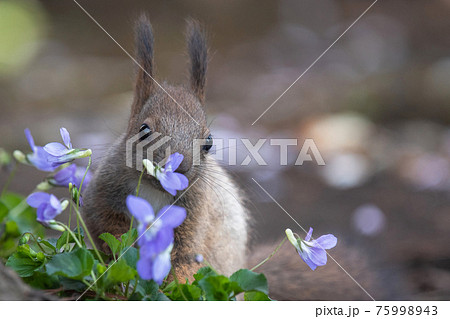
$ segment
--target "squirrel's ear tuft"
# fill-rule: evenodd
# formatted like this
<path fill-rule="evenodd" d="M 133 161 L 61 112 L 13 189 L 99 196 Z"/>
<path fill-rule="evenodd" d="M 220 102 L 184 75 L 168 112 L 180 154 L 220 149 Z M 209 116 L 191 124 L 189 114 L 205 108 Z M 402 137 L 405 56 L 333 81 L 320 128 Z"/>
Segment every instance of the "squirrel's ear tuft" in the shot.
<path fill-rule="evenodd" d="M 205 92 L 208 52 L 206 41 L 206 36 L 204 30 L 197 21 L 190 19 L 187 22 L 187 41 L 190 60 L 190 82 L 191 88 L 202 104 L 204 102 Z"/>
<path fill-rule="evenodd" d="M 154 67 L 153 56 L 153 47 L 154 41 L 152 27 L 148 19 L 144 13 L 138 19 L 135 26 L 135 32 L 136 60 L 139 65 L 137 68 L 137 72 L 135 88 L 135 97 L 133 113 L 137 114 L 150 96 L 154 87 L 153 78 L 152 80 Z"/>

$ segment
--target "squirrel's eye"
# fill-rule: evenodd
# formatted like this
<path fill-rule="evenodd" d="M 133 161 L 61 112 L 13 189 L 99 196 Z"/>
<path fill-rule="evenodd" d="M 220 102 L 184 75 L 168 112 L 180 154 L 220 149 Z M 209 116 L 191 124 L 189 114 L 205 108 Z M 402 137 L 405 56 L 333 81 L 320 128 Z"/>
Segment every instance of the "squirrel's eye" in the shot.
<path fill-rule="evenodd" d="M 151 130 L 148 125 L 144 123 L 145 124 L 142 124 L 139 130 L 139 132 L 143 132 L 144 134 L 140 137 L 140 141 L 141 141 L 147 138 L 151 135 Z"/>
<path fill-rule="evenodd" d="M 211 134 L 206 138 L 205 143 L 203 146 L 203 150 L 207 152 L 210 150 L 213 145 L 213 139 Z"/>

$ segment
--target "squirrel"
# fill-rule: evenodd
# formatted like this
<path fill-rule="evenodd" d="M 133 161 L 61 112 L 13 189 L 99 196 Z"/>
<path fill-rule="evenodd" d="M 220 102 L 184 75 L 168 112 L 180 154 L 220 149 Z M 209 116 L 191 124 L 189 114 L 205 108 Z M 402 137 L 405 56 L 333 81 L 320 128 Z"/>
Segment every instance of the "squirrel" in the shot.
<path fill-rule="evenodd" d="M 177 171 L 189 178 L 190 186 L 184 193 L 173 196 L 165 191 L 154 177 L 144 173 L 138 195 L 147 200 L 156 212 L 164 206 L 174 203 L 186 209 L 187 217 L 183 224 L 175 229 L 174 242 L 171 258 L 175 274 L 180 280 L 191 279 L 202 265 L 196 261 L 196 255 L 200 254 L 220 273 L 230 275 L 239 269 L 254 265 L 269 255 L 274 247 L 266 245 L 250 250 L 248 246 L 249 242 L 250 214 L 245 204 L 245 198 L 240 188 L 230 176 L 208 152 L 212 141 L 205 114 L 205 90 L 208 55 L 205 32 L 197 21 L 189 20 L 187 24 L 187 44 L 190 62 L 189 86 L 174 86 L 164 83 L 160 85 L 154 81 L 153 36 L 151 24 L 146 16 L 142 15 L 137 21 L 135 28 L 136 61 L 140 66 L 137 70 L 134 94 L 127 131 L 118 138 L 98 167 L 84 194 L 82 212 L 89 231 L 101 249 L 107 251 L 107 245 L 98 238 L 100 234 L 108 232 L 118 237 L 129 230 L 131 218 L 125 203 L 128 195 L 135 194 L 141 172 L 126 165 L 126 143 L 128 139 L 144 131 L 143 140 L 152 132 L 158 132 L 170 138 L 170 149 L 185 156 Z M 330 292 L 343 292 L 346 295 L 323 295 L 328 282 L 306 269 L 301 272 L 299 256 L 285 245 L 271 261 L 257 270 L 267 274 L 271 297 L 284 300 L 327 299 L 360 299 L 365 297 L 363 292 L 348 278 L 340 279 L 347 284 Z M 205 145 L 200 152 L 200 165 L 193 165 L 193 139 L 205 139 Z M 333 280 L 337 273 L 346 276 L 334 266 L 329 270 L 322 270 L 327 279 Z M 152 155 L 156 163 L 165 159 L 164 150 L 157 149 Z M 354 259 L 360 270 L 364 272 L 364 264 L 358 255 Z"/>
<path fill-rule="evenodd" d="M 154 68 L 153 55 L 153 36 L 151 24 L 145 15 L 137 20 L 135 33 L 136 43 L 136 61 L 143 68 L 138 68 L 131 112 L 126 133 L 120 136 L 110 149 L 105 159 L 98 167 L 84 194 L 82 212 L 89 230 L 96 239 L 96 245 L 105 249 L 104 242 L 98 239 L 99 235 L 106 232 L 119 236 L 128 231 L 130 224 L 130 216 L 125 204 L 127 195 L 135 194 L 141 172 L 135 168 L 126 167 L 126 141 L 140 132 L 156 132 L 172 138 L 168 143 L 172 152 L 177 152 L 183 155 L 184 159 L 177 170 L 190 180 L 190 188 L 182 195 L 173 196 L 165 191 L 154 177 L 144 173 L 140 187 L 139 196 L 147 200 L 156 212 L 166 205 L 170 205 L 176 201 L 176 205 L 186 208 L 187 216 L 183 224 L 175 230 L 172 264 L 178 278 L 191 278 L 201 266 L 195 259 L 196 255 L 200 254 L 221 273 L 229 275 L 246 265 L 248 211 L 244 206 L 240 191 L 223 168 L 209 155 L 207 146 L 202 148 L 200 154 L 201 166 L 193 165 L 193 139 L 211 139 L 207 124 L 204 106 L 207 63 L 207 49 L 204 32 L 198 22 L 189 20 L 187 30 L 187 38 L 190 61 L 190 85 L 185 87 L 162 83 L 163 90 L 153 79 Z M 161 148 L 152 153 L 155 162 L 161 162 L 166 155 Z"/>

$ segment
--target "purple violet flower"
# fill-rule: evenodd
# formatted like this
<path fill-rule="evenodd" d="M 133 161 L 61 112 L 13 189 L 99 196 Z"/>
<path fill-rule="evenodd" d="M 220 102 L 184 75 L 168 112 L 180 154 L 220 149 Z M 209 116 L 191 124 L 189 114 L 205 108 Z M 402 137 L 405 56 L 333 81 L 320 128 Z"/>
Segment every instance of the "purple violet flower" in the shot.
<path fill-rule="evenodd" d="M 323 235 L 317 239 L 311 240 L 313 229 L 314 228 L 310 228 L 304 240 L 300 239 L 298 235 L 294 234 L 290 229 L 286 229 L 286 233 L 287 237 L 291 243 L 296 249 L 303 261 L 314 271 L 318 266 L 324 266 L 327 262 L 327 256 L 326 249 L 330 249 L 336 246 L 337 242 L 337 238 L 331 234 Z"/>
<path fill-rule="evenodd" d="M 27 155 L 26 158 L 28 162 L 40 170 L 45 171 L 52 171 L 59 165 L 54 165 L 55 158 L 51 155 L 46 152 L 43 147 L 35 145 L 34 140 L 29 129 L 25 129 L 25 134 L 29 144 L 33 153 Z"/>
<path fill-rule="evenodd" d="M 203 255 L 200 254 L 196 254 L 195 256 L 195 260 L 197 263 L 201 263 L 205 260 L 204 259 Z"/>
<path fill-rule="evenodd" d="M 129 194 L 126 200 L 128 209 L 138 222 L 138 242 L 140 249 L 140 256 L 137 265 L 138 272 L 141 278 L 147 280 L 153 279 L 156 283 L 161 284 L 163 280 L 168 274 L 171 268 L 171 263 L 170 254 L 173 246 L 174 234 L 174 229 L 183 223 L 186 217 L 186 209 L 176 206 L 166 206 L 162 208 L 156 216 L 151 205 L 144 199 Z"/>
<path fill-rule="evenodd" d="M 55 142 L 49 143 L 44 146 L 44 150 L 53 157 L 55 164 L 59 166 L 59 165 L 73 161 L 75 159 L 90 156 L 92 153 L 90 149 L 73 149 L 72 146 L 69 132 L 64 127 L 60 129 L 60 132 L 64 145 L 60 143 Z"/>
<path fill-rule="evenodd" d="M 26 202 L 27 200 L 28 205 L 32 207 L 37 208 L 37 221 L 45 226 L 50 227 L 49 223 L 54 220 L 54 218 L 62 212 L 64 208 L 60 201 L 53 194 L 49 194 L 44 192 L 36 192 L 28 196 Z"/>
<path fill-rule="evenodd" d="M 57 172 L 49 182 L 56 186 L 60 186 L 69 187 L 69 183 L 72 183 L 75 187 L 79 187 L 86 171 L 86 167 L 78 166 L 76 164 L 72 164 Z M 92 172 L 88 171 L 83 182 L 83 187 L 87 187 L 92 177 Z"/>
<path fill-rule="evenodd" d="M 169 158 L 164 167 L 155 166 L 148 160 L 144 160 L 144 165 L 147 169 L 148 173 L 153 176 L 160 181 L 162 187 L 168 192 L 172 195 L 175 196 L 178 190 L 183 190 L 187 188 L 189 183 L 187 177 L 180 173 L 175 172 L 180 165 L 184 158 L 182 154 L 178 153 L 174 153 L 169 156 Z"/>
<path fill-rule="evenodd" d="M 60 143 L 55 142 L 49 143 L 44 146 L 45 151 L 46 151 L 50 154 L 58 157 L 66 155 L 72 150 L 72 146 L 69 132 L 65 128 L 61 128 L 60 133 L 64 143 L 64 145 Z"/>
<path fill-rule="evenodd" d="M 49 143 L 43 147 L 35 145 L 34 140 L 28 128 L 25 130 L 25 134 L 33 153 L 26 156 L 28 163 L 43 171 L 53 171 L 61 165 L 79 158 L 90 156 L 92 153 L 90 149 L 72 149 L 72 145 L 70 141 L 70 136 L 68 132 L 65 128 L 61 128 L 60 132 L 64 142 L 64 145 L 57 143 Z"/>

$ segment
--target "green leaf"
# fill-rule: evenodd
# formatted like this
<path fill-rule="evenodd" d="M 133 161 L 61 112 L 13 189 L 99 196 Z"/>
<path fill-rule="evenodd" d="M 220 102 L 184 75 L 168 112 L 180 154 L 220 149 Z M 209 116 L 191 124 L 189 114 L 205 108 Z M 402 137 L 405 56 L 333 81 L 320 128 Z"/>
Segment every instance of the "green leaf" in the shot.
<path fill-rule="evenodd" d="M 38 254 L 34 251 L 26 244 L 18 247 L 16 252 L 7 259 L 6 265 L 16 271 L 20 277 L 28 277 L 32 276 L 35 271 L 42 267 L 45 262 L 45 257 L 40 260 L 37 258 Z"/>
<path fill-rule="evenodd" d="M 155 281 L 151 280 L 141 280 L 143 279 L 139 280 L 138 284 L 136 288 L 136 292 L 137 292 L 144 296 L 146 295 L 150 295 L 155 293 L 158 292 L 159 288 L 159 286 Z"/>
<path fill-rule="evenodd" d="M 244 293 L 244 300 L 247 301 L 271 301 L 271 299 L 265 294 L 259 291 L 250 291 Z"/>
<path fill-rule="evenodd" d="M 229 300 L 240 291 L 239 286 L 235 282 L 231 282 L 228 278 L 222 275 L 216 275 L 214 276 L 209 276 L 205 277 L 198 282 L 198 284 L 203 291 L 205 292 L 206 300 L 211 301 L 225 301 Z M 234 292 L 237 291 L 237 293 Z"/>
<path fill-rule="evenodd" d="M 55 248 L 56 248 L 57 240 L 59 239 L 55 238 L 48 238 L 45 240 L 49 242 L 47 243 L 49 243 Z"/>
<path fill-rule="evenodd" d="M 181 290 L 182 290 L 185 297 L 189 300 L 195 301 L 203 299 L 202 298 L 202 290 L 198 287 L 193 285 L 183 284 L 184 285 L 180 285 Z"/>
<path fill-rule="evenodd" d="M 126 282 L 135 278 L 137 271 L 128 265 L 125 259 L 120 258 L 120 259 L 111 266 L 107 272 L 107 280 L 108 282 L 113 284 L 117 283 Z"/>
<path fill-rule="evenodd" d="M 50 253 L 55 253 L 56 251 L 56 250 L 55 246 L 51 244 L 48 240 L 45 240 L 38 238 L 38 240 L 37 240 L 40 245 L 45 249 L 45 247 L 50 249 Z"/>
<path fill-rule="evenodd" d="M 54 275 L 50 276 L 44 271 L 43 272 L 43 268 L 41 268 L 37 270 L 30 276 L 25 278 L 23 278 L 24 282 L 31 286 L 31 287 L 39 289 L 54 289 L 60 287 L 60 280 L 58 280 L 58 276 Z"/>
<path fill-rule="evenodd" d="M 202 289 L 195 285 L 184 284 L 180 284 L 177 288 L 176 286 L 169 296 L 170 300 L 182 301 L 186 300 L 191 301 L 195 301 L 202 300 Z"/>
<path fill-rule="evenodd" d="M 165 293 L 169 292 L 175 289 L 176 285 L 176 282 L 175 281 L 171 281 L 171 282 L 164 286 L 165 287 L 161 290 Z"/>
<path fill-rule="evenodd" d="M 58 239 L 56 243 L 56 248 L 58 251 L 67 243 L 75 243 L 75 241 L 73 237 L 68 231 L 64 231 Z M 84 239 L 84 232 L 81 227 L 80 231 L 80 235 L 78 235 L 78 231 L 76 228 L 73 232 L 75 236 L 78 239 L 81 234 L 81 243 L 85 248 Z"/>
<path fill-rule="evenodd" d="M 132 246 L 136 240 L 137 238 L 137 230 L 134 228 L 129 231 L 121 236 L 121 239 L 120 252 L 122 252 L 128 247 Z"/>
<path fill-rule="evenodd" d="M 134 269 L 136 269 L 136 266 L 138 258 L 138 250 L 134 247 L 129 247 L 124 254 L 123 252 L 120 259 L 124 259 L 128 265 Z"/>
<path fill-rule="evenodd" d="M 40 261 L 35 260 L 14 254 L 7 260 L 6 266 L 10 267 L 15 270 L 20 277 L 28 277 L 33 275 L 34 271 L 38 270 L 42 265 L 43 263 Z"/>
<path fill-rule="evenodd" d="M 264 274 L 255 273 L 247 269 L 241 269 L 236 272 L 230 276 L 230 280 L 235 282 L 245 291 L 258 291 L 263 293 L 267 295 L 268 293 L 268 285 L 267 280 Z"/>
<path fill-rule="evenodd" d="M 56 244 L 56 248 L 58 251 L 68 242 L 67 239 L 69 235 L 68 231 L 64 231 L 58 239 Z"/>
<path fill-rule="evenodd" d="M 148 281 L 149 280 L 139 280 L 137 285 L 135 294 L 129 299 L 133 300 L 137 300 L 156 301 L 168 301 L 170 300 L 166 295 L 159 291 L 159 287 L 157 283 L 152 280 Z"/>
<path fill-rule="evenodd" d="M 121 244 L 121 242 L 111 234 L 109 233 L 103 233 L 98 237 L 107 243 L 113 255 L 114 256 L 115 256 L 119 249 Z"/>
<path fill-rule="evenodd" d="M 23 245 L 28 243 L 31 237 L 31 234 L 30 233 L 27 233 L 23 234 L 21 238 L 19 240 L 19 245 Z"/>
<path fill-rule="evenodd" d="M 17 247 L 17 253 L 21 254 L 20 255 L 32 258 L 36 258 L 37 256 L 37 252 L 32 249 L 31 248 L 28 244 L 24 244 Z"/>
<path fill-rule="evenodd" d="M 199 269 L 196 274 L 193 275 L 194 279 L 195 279 L 194 283 L 199 283 L 197 282 L 204 278 L 213 275 L 218 275 L 209 267 L 203 267 Z"/>
<path fill-rule="evenodd" d="M 52 259 L 47 263 L 46 267 L 48 275 L 56 274 L 65 277 L 73 279 L 82 279 L 90 274 L 94 263 L 94 259 L 91 253 L 87 249 L 83 248 L 77 248 L 71 252 L 58 254 L 52 257 Z"/>

